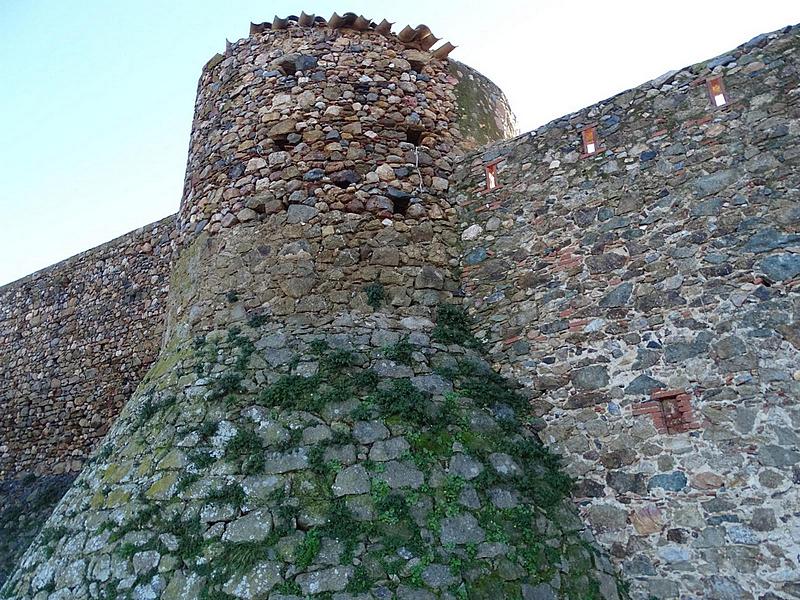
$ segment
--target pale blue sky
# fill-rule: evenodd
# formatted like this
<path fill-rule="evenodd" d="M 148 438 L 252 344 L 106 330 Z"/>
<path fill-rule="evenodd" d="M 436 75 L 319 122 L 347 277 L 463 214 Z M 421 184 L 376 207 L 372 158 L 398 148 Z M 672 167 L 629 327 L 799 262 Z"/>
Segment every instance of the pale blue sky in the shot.
<path fill-rule="evenodd" d="M 427 23 L 435 34 L 460 46 L 452 56 L 482 71 L 506 91 L 523 131 L 656 77 L 663 72 L 715 56 L 755 36 L 800 21 L 797 0 L 728 1 L 676 0 L 668 2 L 515 0 L 487 2 L 449 0 L 390 2 L 363 1 L 335 2 L 240 0 L 0 0 L 0 216 L 0 285 L 176 211 L 180 197 L 197 80 L 202 65 L 229 40 L 247 36 L 250 21 L 258 22 L 303 11 L 329 17 L 333 10 L 358 12 L 377 21 L 384 17 L 397 23 L 395 32 L 407 24 Z"/>

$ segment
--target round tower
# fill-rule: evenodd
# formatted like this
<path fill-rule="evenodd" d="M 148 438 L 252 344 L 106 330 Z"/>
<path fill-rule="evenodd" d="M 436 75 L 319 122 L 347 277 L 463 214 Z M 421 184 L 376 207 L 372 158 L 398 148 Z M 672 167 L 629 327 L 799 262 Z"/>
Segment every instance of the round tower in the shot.
<path fill-rule="evenodd" d="M 441 219 L 450 207 L 444 199 L 454 157 L 477 145 L 513 134 L 513 118 L 502 93 L 487 80 L 476 85 L 475 76 L 446 59 L 453 46 L 447 43 L 432 52 L 428 49 L 439 40 L 424 26 L 404 29 L 396 36 L 386 20 L 377 25 L 350 13 L 327 20 L 304 15 L 251 26 L 251 37 L 229 44 L 224 55 L 217 55 L 206 64 L 199 82 L 179 224 L 182 239 L 204 230 L 211 233 L 298 205 L 320 210 L 371 214 L 382 218 Z"/>
<path fill-rule="evenodd" d="M 431 52 L 436 39 L 425 26 L 390 34 L 390 25 L 348 15 L 324 21 L 303 15 L 254 26 L 250 37 L 234 44 L 206 66 L 200 81 L 180 222 L 180 251 L 171 273 L 166 341 L 161 354 L 84 470 L 64 497 L 0 594 L 22 599 L 123 598 L 281 600 L 354 598 L 554 598 L 621 599 L 609 563 L 592 551 L 568 498 L 570 481 L 525 425 L 530 405 L 484 361 L 465 314 L 449 298 L 458 295 L 459 222 L 447 190 L 454 157 L 468 148 L 509 133 L 509 113 L 502 94 L 481 75 L 445 59 L 450 46 Z"/>
<path fill-rule="evenodd" d="M 455 212 L 447 193 L 454 159 L 465 151 L 513 134 L 513 116 L 501 91 L 482 75 L 446 58 L 453 47 L 449 42 L 430 50 L 439 40 L 423 25 L 393 34 L 387 20 L 378 24 L 350 13 L 327 20 L 304 15 L 251 26 L 251 36 L 232 44 L 206 64 L 199 82 L 183 196 L 178 221 L 181 259 L 174 268 L 167 339 L 179 330 L 183 336 L 257 313 L 265 316 L 338 312 L 347 309 L 388 309 L 420 315 L 419 306 L 433 306 L 458 290 L 451 271 L 457 264 L 453 241 Z"/>

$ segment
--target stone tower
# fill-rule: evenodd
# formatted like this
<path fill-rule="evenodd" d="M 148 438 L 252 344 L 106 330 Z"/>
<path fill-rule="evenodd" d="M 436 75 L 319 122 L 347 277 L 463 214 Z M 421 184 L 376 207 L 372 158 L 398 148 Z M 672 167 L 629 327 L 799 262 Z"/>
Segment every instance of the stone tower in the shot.
<path fill-rule="evenodd" d="M 386 21 L 376 25 L 349 13 L 330 21 L 306 16 L 251 26 L 251 37 L 229 45 L 224 56 L 218 54 L 205 66 L 198 87 L 183 197 L 178 217 L 178 237 L 181 247 L 187 247 L 174 271 L 174 277 L 188 276 L 193 283 L 172 285 L 167 342 L 178 329 L 184 338 L 188 327 L 201 330 L 243 320 L 247 311 L 298 318 L 367 306 L 366 285 L 376 293 L 381 288 L 394 312 L 431 316 L 428 307 L 448 298 L 457 287 L 449 271 L 456 263 L 451 239 L 455 213 L 446 196 L 455 158 L 472 148 L 513 134 L 513 116 L 501 91 L 474 70 L 444 58 L 453 46 L 447 45 L 432 53 L 427 50 L 438 40 L 427 27 L 405 28 L 396 37 Z M 226 285 L 207 275 L 232 259 L 230 253 L 238 253 L 239 267 Z M 240 300 L 225 300 L 234 291 Z"/>
<path fill-rule="evenodd" d="M 509 136 L 514 125 L 503 94 L 478 73 L 447 59 L 449 44 L 431 51 L 438 40 L 423 26 L 391 34 L 391 26 L 348 14 L 328 20 L 303 15 L 260 25 L 205 66 L 199 84 L 183 198 L 179 214 L 162 352 L 102 444 L 66 494 L 2 591 L 9 598 L 275 598 L 620 598 L 610 564 L 595 550 L 568 499 L 570 484 L 556 461 L 524 427 L 529 404 L 484 361 L 465 314 L 448 301 L 460 294 L 457 213 L 446 197 L 454 159 L 467 150 Z"/>

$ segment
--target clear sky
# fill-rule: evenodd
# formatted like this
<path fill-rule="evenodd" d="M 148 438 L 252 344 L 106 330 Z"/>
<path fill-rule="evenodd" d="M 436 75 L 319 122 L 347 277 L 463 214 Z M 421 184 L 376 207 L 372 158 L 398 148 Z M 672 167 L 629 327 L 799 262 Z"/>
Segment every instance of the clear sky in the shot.
<path fill-rule="evenodd" d="M 356 12 L 378 21 L 384 17 L 396 23 L 395 32 L 407 24 L 427 23 L 436 35 L 459 46 L 452 56 L 480 70 L 506 91 L 523 132 L 667 72 L 718 55 L 760 34 L 800 21 L 800 4 L 795 0 L 676 0 L 651 2 L 619 0 L 497 0 L 493 1 L 441 0 L 390 2 L 351 0 L 347 2 L 234 0 L 0 0 L 0 285 L 175 212 L 180 199 L 197 79 L 203 64 L 229 40 L 247 36 L 250 21 L 259 22 L 304 11 L 329 17 L 332 12 Z"/>

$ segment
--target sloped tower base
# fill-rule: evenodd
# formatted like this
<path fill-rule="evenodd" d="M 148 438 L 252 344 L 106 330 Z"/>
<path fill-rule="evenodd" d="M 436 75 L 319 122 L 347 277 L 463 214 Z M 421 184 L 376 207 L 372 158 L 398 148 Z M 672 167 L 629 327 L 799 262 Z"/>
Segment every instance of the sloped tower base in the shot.
<path fill-rule="evenodd" d="M 8 598 L 287 598 L 318 597 L 357 598 L 617 598 L 611 567 L 594 553 L 567 498 L 569 483 L 552 457 L 523 429 L 526 402 L 505 384 L 475 352 L 458 311 L 441 307 L 436 328 L 426 319 L 408 318 L 401 323 L 380 314 L 370 316 L 342 314 L 324 329 L 295 328 L 254 318 L 247 326 L 215 331 L 168 350 L 151 370 L 89 466 L 85 468 L 4 590 Z"/>

